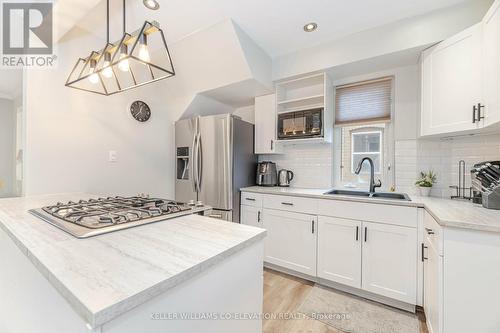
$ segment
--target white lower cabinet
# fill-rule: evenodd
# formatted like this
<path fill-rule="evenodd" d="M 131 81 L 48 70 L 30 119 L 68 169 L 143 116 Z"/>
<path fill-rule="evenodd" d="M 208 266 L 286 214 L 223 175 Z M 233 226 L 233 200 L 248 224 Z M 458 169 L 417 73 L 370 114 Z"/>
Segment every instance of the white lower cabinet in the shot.
<path fill-rule="evenodd" d="M 381 295 L 405 302 L 414 304 L 416 300 L 417 270 L 417 230 L 413 228 L 375 223 L 367 222 L 363 222 L 362 268 L 362 289 Z"/>
<path fill-rule="evenodd" d="M 267 236 L 265 242 L 264 259 L 266 263 L 295 272 L 322 279 L 325 283 L 329 281 L 369 292 L 364 295 L 374 294 L 413 305 L 417 303 L 417 267 L 422 264 L 418 256 L 419 246 L 417 242 L 418 225 L 417 208 L 363 203 L 344 202 L 278 195 L 269 195 L 241 194 L 250 200 L 242 201 L 241 212 L 241 223 L 267 229 Z"/>
<path fill-rule="evenodd" d="M 318 216 L 318 277 L 353 287 L 357 288 L 361 288 L 361 222 L 353 220 L 321 216 Z"/>
<path fill-rule="evenodd" d="M 442 291 L 442 277 L 443 258 L 438 253 L 437 249 L 435 249 L 432 243 L 426 239 L 425 243 L 424 254 L 424 306 L 426 317 L 427 325 L 429 333 L 442 333 L 442 320 L 443 316 L 442 311 L 442 299 L 441 295 Z"/>
<path fill-rule="evenodd" d="M 262 216 L 262 212 L 261 208 L 252 206 L 246 206 L 242 205 L 240 211 L 240 220 L 241 224 L 243 224 L 258 227 L 263 228 Z"/>
<path fill-rule="evenodd" d="M 267 231 L 267 236 L 265 242 L 264 260 L 269 263 L 312 276 L 316 276 L 316 255 L 317 229 L 317 217 L 313 215 L 303 214 L 270 209 L 264 209 L 263 213 L 264 227 Z"/>

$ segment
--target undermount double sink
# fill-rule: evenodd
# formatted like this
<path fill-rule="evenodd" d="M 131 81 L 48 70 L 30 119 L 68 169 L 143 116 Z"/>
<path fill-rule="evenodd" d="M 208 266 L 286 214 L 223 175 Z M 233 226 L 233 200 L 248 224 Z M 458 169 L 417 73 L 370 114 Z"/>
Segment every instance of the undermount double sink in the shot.
<path fill-rule="evenodd" d="M 370 192 L 366 191 L 346 190 L 340 190 L 334 189 L 323 194 L 328 195 L 350 196 L 361 197 L 372 198 L 383 199 L 396 200 L 407 201 L 411 201 L 408 195 L 403 193 L 383 192 Z"/>

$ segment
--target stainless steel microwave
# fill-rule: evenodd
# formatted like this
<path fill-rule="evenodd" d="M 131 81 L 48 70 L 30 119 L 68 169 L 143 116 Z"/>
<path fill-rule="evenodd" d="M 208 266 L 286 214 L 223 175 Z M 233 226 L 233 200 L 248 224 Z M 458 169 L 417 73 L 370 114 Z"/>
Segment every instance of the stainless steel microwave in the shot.
<path fill-rule="evenodd" d="M 278 131 L 278 140 L 299 139 L 308 138 L 323 137 L 323 118 L 324 108 L 315 108 L 317 109 L 303 110 L 278 114 L 278 122 L 277 127 Z"/>

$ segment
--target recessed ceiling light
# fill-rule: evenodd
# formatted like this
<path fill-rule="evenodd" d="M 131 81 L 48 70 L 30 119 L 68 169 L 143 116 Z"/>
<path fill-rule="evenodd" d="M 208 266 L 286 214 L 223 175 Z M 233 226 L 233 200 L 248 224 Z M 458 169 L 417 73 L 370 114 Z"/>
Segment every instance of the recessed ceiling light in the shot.
<path fill-rule="evenodd" d="M 143 4 L 149 9 L 154 10 L 156 10 L 160 8 L 160 6 L 157 0 L 143 0 Z"/>
<path fill-rule="evenodd" d="M 303 26 L 303 28 L 305 32 L 312 32 L 316 30 L 318 26 L 317 23 L 312 22 L 307 24 Z"/>

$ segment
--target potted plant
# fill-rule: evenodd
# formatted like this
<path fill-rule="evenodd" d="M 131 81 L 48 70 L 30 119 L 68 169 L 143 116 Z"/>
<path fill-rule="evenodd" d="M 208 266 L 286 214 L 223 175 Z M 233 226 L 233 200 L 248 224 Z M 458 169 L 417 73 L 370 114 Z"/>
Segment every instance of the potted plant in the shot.
<path fill-rule="evenodd" d="M 437 177 L 435 173 L 430 170 L 426 172 L 421 171 L 420 174 L 420 178 L 416 181 L 415 185 L 418 186 L 420 193 L 421 196 L 428 197 L 432 188 L 433 184 L 437 182 Z"/>

